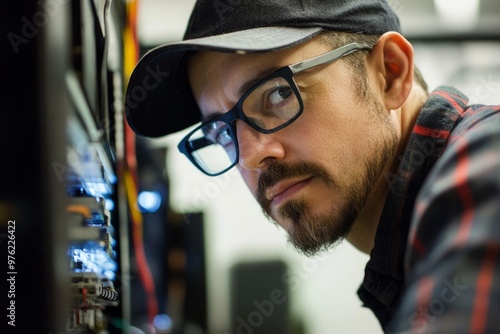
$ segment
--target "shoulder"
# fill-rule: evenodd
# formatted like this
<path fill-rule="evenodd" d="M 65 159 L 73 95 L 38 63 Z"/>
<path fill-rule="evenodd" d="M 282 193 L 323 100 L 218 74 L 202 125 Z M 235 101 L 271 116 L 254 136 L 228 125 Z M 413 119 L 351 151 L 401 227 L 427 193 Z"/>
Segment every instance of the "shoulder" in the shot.
<path fill-rule="evenodd" d="M 497 235 L 500 243 L 500 225 L 497 223 L 493 235 L 489 229 L 495 227 L 486 225 L 498 220 L 500 215 L 500 107 L 490 106 L 474 106 L 464 110 L 460 120 L 450 136 L 449 142 L 429 173 L 416 199 L 409 241 L 409 256 L 407 265 L 411 266 L 431 253 L 440 253 L 449 251 L 445 247 L 454 247 L 463 242 L 473 242 L 474 238 L 487 237 Z"/>
<path fill-rule="evenodd" d="M 450 144 L 471 132 L 476 133 L 476 128 L 484 126 L 491 128 L 499 127 L 498 123 L 500 120 L 500 105 L 484 105 L 477 104 L 468 106 L 462 110 L 459 118 L 452 132 L 449 140 Z M 479 130 L 476 134 L 480 134 Z"/>
<path fill-rule="evenodd" d="M 459 332 L 465 328 L 476 328 L 478 323 L 487 333 L 500 328 L 500 319 L 497 313 L 500 302 L 500 205 L 500 120 L 498 112 L 488 112 L 489 116 L 481 117 L 466 115 L 453 131 L 453 137 L 431 170 L 416 199 L 406 255 L 405 293 L 390 327 L 394 331 L 411 329 L 421 332 L 444 333 Z"/>

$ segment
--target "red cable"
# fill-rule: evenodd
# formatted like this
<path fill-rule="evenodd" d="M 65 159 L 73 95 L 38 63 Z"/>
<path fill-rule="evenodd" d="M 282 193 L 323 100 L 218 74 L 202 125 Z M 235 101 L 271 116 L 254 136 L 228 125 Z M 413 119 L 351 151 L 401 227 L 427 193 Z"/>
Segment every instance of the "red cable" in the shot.
<path fill-rule="evenodd" d="M 131 177 L 131 182 L 125 182 L 127 190 L 131 196 L 128 196 L 130 215 L 135 256 L 138 268 L 138 274 L 144 289 L 147 297 L 148 317 L 150 324 L 158 313 L 158 305 L 154 280 L 152 276 L 144 249 L 142 216 L 138 210 L 137 205 L 137 193 L 138 185 L 135 134 L 125 121 L 124 127 L 125 131 L 125 157 L 126 163 L 124 175 Z M 134 49 L 135 62 L 139 61 L 140 50 L 137 35 L 137 21 L 138 5 L 139 1 L 135 0 L 130 2 L 127 7 L 128 11 L 127 17 Z"/>

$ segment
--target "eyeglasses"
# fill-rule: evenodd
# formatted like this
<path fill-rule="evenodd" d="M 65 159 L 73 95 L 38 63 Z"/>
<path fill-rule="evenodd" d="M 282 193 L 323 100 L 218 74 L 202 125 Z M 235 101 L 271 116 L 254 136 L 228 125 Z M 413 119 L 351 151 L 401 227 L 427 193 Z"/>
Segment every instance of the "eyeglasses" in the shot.
<path fill-rule="evenodd" d="M 201 124 L 184 137 L 178 145 L 178 149 L 201 171 L 210 176 L 219 175 L 227 171 L 237 164 L 239 160 L 239 148 L 236 131 L 236 120 L 241 120 L 257 131 L 265 134 L 269 134 L 283 129 L 297 119 L 303 111 L 303 102 L 298 88 L 293 78 L 295 74 L 320 65 L 330 63 L 356 51 L 366 49 L 372 49 L 366 44 L 352 43 L 315 57 L 298 63 L 280 68 L 264 78 L 260 80 L 245 92 L 233 108 L 223 114 Z"/>

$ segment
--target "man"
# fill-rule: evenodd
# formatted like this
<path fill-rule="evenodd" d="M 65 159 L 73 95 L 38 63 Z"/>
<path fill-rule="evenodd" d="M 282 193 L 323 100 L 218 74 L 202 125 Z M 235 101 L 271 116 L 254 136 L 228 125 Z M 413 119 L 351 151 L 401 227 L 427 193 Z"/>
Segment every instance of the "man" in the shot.
<path fill-rule="evenodd" d="M 414 65 L 412 45 L 401 35 L 398 19 L 385 1 L 362 0 L 344 1 L 233 1 L 225 7 L 218 2 L 198 1 L 193 11 L 184 41 L 156 48 L 142 58 L 131 77 L 126 95 L 126 117 L 132 128 L 142 136 L 159 137 L 203 121 L 179 143 L 179 148 L 195 166 L 208 175 L 220 175 L 235 166 L 266 214 L 288 232 L 290 240 L 301 252 L 311 255 L 331 247 L 344 238 L 362 251 L 371 254 L 358 295 L 367 307 L 371 308 L 386 332 L 471 333 L 490 333 L 500 330 L 500 154 L 500 108 L 496 106 L 467 106 L 467 98 L 452 87 L 442 87 L 430 94 Z"/>

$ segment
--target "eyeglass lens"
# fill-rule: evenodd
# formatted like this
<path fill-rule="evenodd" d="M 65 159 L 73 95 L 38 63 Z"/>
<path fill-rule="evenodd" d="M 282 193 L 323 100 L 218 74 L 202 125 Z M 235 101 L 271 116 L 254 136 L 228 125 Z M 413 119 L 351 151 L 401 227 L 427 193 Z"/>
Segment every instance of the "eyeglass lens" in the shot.
<path fill-rule="evenodd" d="M 242 102 L 242 110 L 249 122 L 253 123 L 256 127 L 265 130 L 271 130 L 281 126 L 296 116 L 300 111 L 300 104 L 294 89 L 287 80 L 281 77 L 275 77 L 261 83 L 252 90 Z M 204 124 L 188 138 L 188 143 L 192 157 L 198 165 L 206 172 L 211 175 L 217 174 L 237 163 L 238 155 L 236 137 L 232 126 L 221 120 L 214 119 L 213 121 Z"/>

